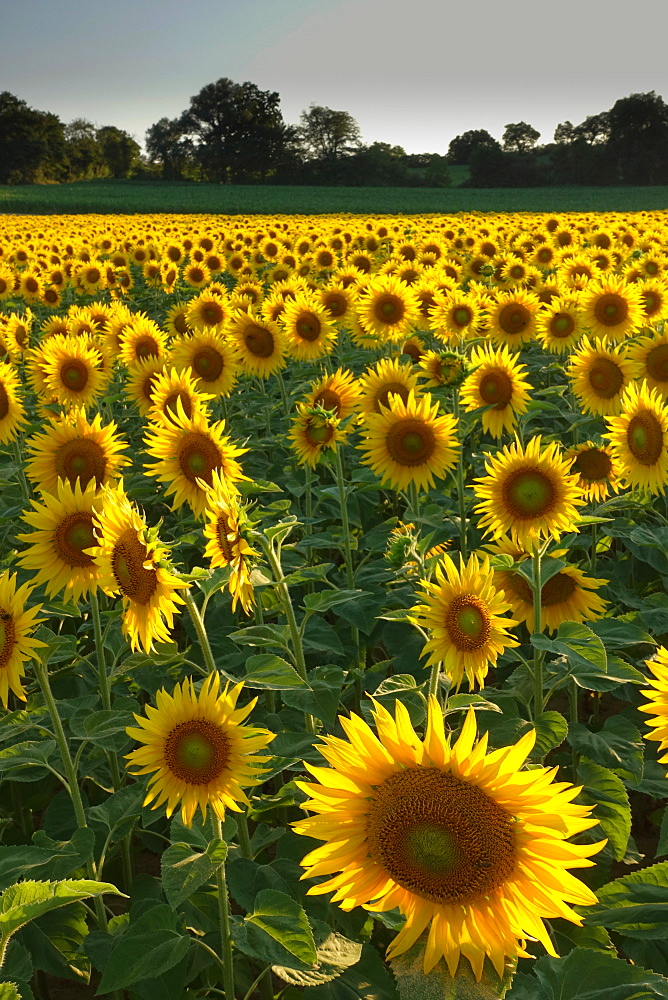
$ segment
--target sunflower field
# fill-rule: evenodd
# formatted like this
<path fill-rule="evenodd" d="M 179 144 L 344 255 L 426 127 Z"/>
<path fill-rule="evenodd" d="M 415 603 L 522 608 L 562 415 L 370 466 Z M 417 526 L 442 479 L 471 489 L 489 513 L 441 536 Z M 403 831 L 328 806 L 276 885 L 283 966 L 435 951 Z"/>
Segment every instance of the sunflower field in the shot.
<path fill-rule="evenodd" d="M 668 997 L 668 357 L 668 216 L 642 213 L 255 216 L 107 215 L 0 218 L 0 1000 L 423 1000 L 625 1000 Z"/>

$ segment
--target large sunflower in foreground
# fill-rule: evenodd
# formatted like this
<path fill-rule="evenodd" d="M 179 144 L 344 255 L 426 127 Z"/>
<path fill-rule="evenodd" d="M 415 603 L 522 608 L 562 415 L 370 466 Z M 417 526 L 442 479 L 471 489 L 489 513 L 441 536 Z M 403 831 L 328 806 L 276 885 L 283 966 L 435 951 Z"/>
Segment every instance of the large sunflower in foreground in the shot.
<path fill-rule="evenodd" d="M 180 804 L 182 821 L 189 827 L 199 806 L 204 820 L 209 806 L 220 819 L 225 819 L 225 808 L 240 812 L 238 803 L 249 804 L 242 787 L 257 785 L 264 770 L 260 765 L 269 758 L 257 755 L 275 736 L 269 731 L 241 724 L 255 706 L 257 697 L 238 710 L 236 704 L 243 687 L 240 683 L 219 693 L 219 674 L 211 674 L 204 681 L 199 692 L 195 692 L 192 679 L 188 678 L 176 686 L 171 696 L 163 687 L 156 695 L 157 708 L 146 706 L 146 717 L 134 714 L 140 728 L 127 728 L 127 734 L 144 745 L 126 755 L 129 761 L 127 767 L 133 775 L 151 774 L 144 806 L 153 801 L 153 810 L 165 802 L 168 817 Z"/>
<path fill-rule="evenodd" d="M 26 701 L 26 696 L 21 681 L 24 674 L 24 662 L 36 656 L 36 649 L 44 647 L 44 643 L 29 636 L 39 622 L 36 616 L 41 611 L 41 604 L 26 610 L 25 604 L 33 588 L 32 584 L 26 583 L 17 588 L 17 574 L 11 575 L 7 570 L 0 574 L 0 702 L 6 709 L 8 705 L 8 694 L 10 690 L 22 701 Z"/>
<path fill-rule="evenodd" d="M 20 391 L 20 382 L 17 372 L 9 362 L 0 362 L 0 444 L 7 444 L 14 441 L 26 420 L 25 409 L 21 400 Z"/>
<path fill-rule="evenodd" d="M 421 655 L 428 655 L 426 666 L 442 661 L 444 669 L 458 690 L 465 674 L 472 690 L 476 684 L 482 687 L 490 665 L 495 666 L 499 654 L 506 648 L 519 645 L 508 633 L 506 629 L 516 626 L 519 622 L 502 616 L 510 609 L 510 604 L 492 583 L 489 562 L 486 557 L 481 563 L 473 554 L 465 565 L 461 556 L 459 570 L 449 555 L 445 554 L 436 569 L 436 582 L 419 581 L 426 591 L 416 596 L 427 604 L 418 604 L 411 609 L 411 622 L 428 631 L 429 637 Z"/>
<path fill-rule="evenodd" d="M 528 407 L 532 387 L 525 377 L 528 373 L 526 367 L 515 361 L 507 346 L 495 349 L 489 344 L 472 351 L 471 364 L 476 368 L 465 380 L 461 389 L 461 400 L 466 411 L 470 412 L 482 407 L 488 407 L 481 413 L 482 429 L 499 439 L 504 431 L 513 429 L 517 423 L 517 417 L 525 413 Z"/>
<path fill-rule="evenodd" d="M 580 299 L 583 322 L 591 331 L 594 336 L 603 337 L 619 342 L 630 336 L 643 325 L 643 305 L 640 289 L 616 275 L 589 282 Z"/>
<path fill-rule="evenodd" d="M 432 405 L 431 393 L 417 400 L 412 389 L 405 403 L 399 395 L 390 394 L 389 407 L 381 407 L 381 412 L 367 414 L 362 429 L 362 440 L 358 446 L 366 453 L 361 462 L 370 466 L 374 472 L 381 477 L 383 485 L 390 485 L 399 490 L 406 490 L 411 482 L 424 491 L 435 486 L 435 478 L 442 478 L 456 465 L 460 446 L 456 437 L 457 420 L 453 415 L 440 413 L 438 401 Z"/>
<path fill-rule="evenodd" d="M 66 479 L 72 485 L 78 481 L 83 489 L 94 479 L 98 488 L 118 476 L 123 466 L 129 464 L 129 460 L 119 453 L 128 445 L 115 434 L 117 426 L 113 421 L 103 427 L 100 414 L 96 414 L 92 421 L 88 422 L 83 411 L 74 409 L 67 414 L 51 419 L 43 432 L 34 435 L 25 442 L 32 456 L 26 467 L 26 475 L 39 489 L 53 494 L 57 493 L 58 478 Z"/>
<path fill-rule="evenodd" d="M 648 389 L 645 385 L 630 385 L 622 398 L 622 415 L 607 418 L 609 432 L 604 435 L 610 442 L 613 456 L 621 466 L 621 478 L 625 485 L 648 490 L 653 494 L 663 493 L 668 482 L 668 408 L 657 391 Z"/>
<path fill-rule="evenodd" d="M 236 493 L 229 489 L 217 470 L 213 472 L 212 487 L 206 487 L 207 493 L 204 533 L 207 542 L 204 554 L 212 568 L 230 566 L 230 576 L 227 587 L 232 597 L 232 612 L 236 610 L 237 603 L 241 603 L 244 613 L 250 614 L 254 604 L 254 592 L 250 577 L 253 564 L 260 553 L 248 543 L 249 528 L 247 514 Z"/>
<path fill-rule="evenodd" d="M 477 478 L 474 492 L 481 501 L 474 510 L 481 515 L 479 526 L 486 533 L 498 538 L 506 534 L 528 551 L 543 539 L 551 536 L 557 539 L 561 532 L 576 530 L 577 508 L 585 503 L 582 492 L 577 486 L 577 476 L 570 474 L 570 462 L 560 454 L 559 445 L 555 442 L 541 450 L 541 436 L 533 437 L 525 449 L 517 440 L 486 461 L 487 477 Z"/>
<path fill-rule="evenodd" d="M 168 550 L 160 542 L 154 531 L 149 532 L 147 525 L 125 493 L 121 482 L 118 486 L 105 488 L 102 495 L 101 510 L 95 512 L 94 525 L 97 542 L 86 551 L 92 556 L 98 571 L 98 584 L 110 596 L 121 594 L 123 601 L 123 632 L 128 637 L 133 651 L 140 647 L 149 654 L 155 642 L 170 642 L 174 615 L 178 611 L 177 604 L 184 604 L 177 590 L 187 585 L 168 570 L 163 562 Z"/>
<path fill-rule="evenodd" d="M 630 359 L 625 353 L 611 345 L 604 339 L 591 342 L 586 337 L 572 356 L 566 372 L 572 384 L 572 390 L 584 412 L 596 415 L 615 415 L 621 412 L 621 399 L 625 390 L 640 371 L 640 365 Z"/>
<path fill-rule="evenodd" d="M 214 470 L 219 470 L 229 486 L 246 478 L 237 459 L 248 450 L 234 445 L 224 433 L 225 421 L 209 423 L 205 413 L 199 411 L 187 418 L 180 399 L 176 402 L 177 411 L 163 416 L 161 422 L 150 426 L 145 437 L 146 451 L 158 461 L 146 466 L 148 473 L 169 484 L 166 492 L 167 496 L 174 494 L 173 510 L 188 502 L 196 516 L 202 517 L 206 502 L 206 492 L 199 484 L 198 479 L 212 486 Z"/>
<path fill-rule="evenodd" d="M 533 729 L 512 746 L 486 753 L 487 736 L 476 742 L 475 714 L 471 708 L 455 745 L 446 738 L 441 710 L 435 698 L 430 696 L 426 734 L 422 741 L 415 733 L 406 708 L 397 700 L 394 719 L 383 706 L 375 705 L 377 736 L 359 716 L 339 717 L 348 740 L 325 736 L 319 749 L 331 768 L 304 765 L 319 782 L 297 782 L 311 797 L 301 807 L 316 814 L 293 824 L 297 832 L 326 842 L 304 857 L 305 877 L 331 876 L 308 889 L 310 895 L 334 892 L 332 900 L 348 911 L 359 905 L 378 913 L 398 908 L 408 919 L 387 950 L 390 958 L 407 951 L 429 926 L 423 969 L 428 974 L 443 957 L 453 977 L 461 957 L 469 960 L 478 981 L 487 956 L 502 977 L 506 958 L 527 957 L 526 939 L 538 939 L 552 956 L 556 954 L 544 920 L 559 917 L 581 926 L 583 918 L 568 904 L 593 905 L 597 897 L 566 869 L 594 864 L 587 859 L 604 844 L 572 844 L 566 839 L 597 824 L 589 816 L 591 807 L 572 803 L 580 789 L 565 782 L 554 782 L 555 769 L 541 767 L 520 771 L 536 740 Z"/>
<path fill-rule="evenodd" d="M 87 550 L 96 543 L 93 527 L 95 507 L 101 507 L 95 481 L 91 480 L 83 492 L 77 480 L 72 488 L 69 482 L 60 479 L 55 494 L 43 493 L 41 504 L 32 500 L 33 511 L 26 511 L 21 517 L 36 531 L 16 535 L 30 547 L 19 556 L 19 564 L 36 572 L 34 584 L 44 583 L 47 596 L 52 597 L 63 591 L 66 598 L 75 602 L 97 588 L 98 569 Z"/>

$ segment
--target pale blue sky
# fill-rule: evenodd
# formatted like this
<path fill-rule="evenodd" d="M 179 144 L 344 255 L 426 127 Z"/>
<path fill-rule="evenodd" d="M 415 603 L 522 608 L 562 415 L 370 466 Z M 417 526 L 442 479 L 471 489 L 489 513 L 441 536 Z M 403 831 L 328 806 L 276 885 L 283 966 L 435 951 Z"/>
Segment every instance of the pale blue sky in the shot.
<path fill-rule="evenodd" d="M 0 7 L 0 90 L 8 90 L 37 108 L 54 112 L 66 122 L 78 116 L 124 128 L 142 143 L 146 129 L 162 116 L 177 117 L 202 86 L 226 75 L 236 82 L 252 81 L 262 89 L 279 91 L 284 119 L 293 124 L 311 101 L 353 114 L 366 142 L 378 140 L 401 145 L 409 152 L 446 152 L 450 138 L 470 128 L 485 128 L 499 139 L 507 122 L 526 120 L 542 132 L 542 141 L 550 141 L 556 124 L 568 118 L 576 124 L 589 114 L 608 109 L 618 97 L 654 89 L 668 101 L 668 68 L 664 40 L 668 23 L 665 0 L 648 0 L 615 18 L 609 0 L 564 0 L 542 5 L 533 0 L 477 0 L 212 0 L 2 0 Z"/>

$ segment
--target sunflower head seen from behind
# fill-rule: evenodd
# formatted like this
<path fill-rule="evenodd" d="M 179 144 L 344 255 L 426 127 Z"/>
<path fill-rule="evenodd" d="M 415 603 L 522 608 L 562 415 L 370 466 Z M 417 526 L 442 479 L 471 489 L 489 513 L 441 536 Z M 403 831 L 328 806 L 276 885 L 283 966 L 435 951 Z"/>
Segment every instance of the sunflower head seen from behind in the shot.
<path fill-rule="evenodd" d="M 157 707 L 147 706 L 146 717 L 134 714 L 139 727 L 127 728 L 128 735 L 143 744 L 128 755 L 128 770 L 135 775 L 151 774 L 144 805 L 153 802 L 153 810 L 165 803 L 168 817 L 180 806 L 182 822 L 189 827 L 199 807 L 205 820 L 208 806 L 223 821 L 226 809 L 241 812 L 240 804 L 249 804 L 243 788 L 258 784 L 263 772 L 262 764 L 269 758 L 258 753 L 270 743 L 275 735 L 266 730 L 242 725 L 256 704 L 256 698 L 241 708 L 235 707 L 244 685 L 226 686 L 221 693 L 218 673 L 207 676 L 197 693 L 191 677 L 176 686 L 171 696 L 163 687 L 156 695 Z"/>

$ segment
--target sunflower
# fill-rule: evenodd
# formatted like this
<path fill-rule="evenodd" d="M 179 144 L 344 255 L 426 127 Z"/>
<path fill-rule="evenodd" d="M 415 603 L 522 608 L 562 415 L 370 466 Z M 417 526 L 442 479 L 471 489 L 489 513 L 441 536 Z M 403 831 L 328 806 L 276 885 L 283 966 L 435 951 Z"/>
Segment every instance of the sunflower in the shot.
<path fill-rule="evenodd" d="M 584 323 L 595 336 L 607 338 L 614 341 L 623 341 L 643 325 L 643 306 L 640 289 L 635 285 L 627 283 L 622 278 L 615 276 L 604 277 L 599 280 L 588 284 L 582 296 L 581 302 Z"/>
<path fill-rule="evenodd" d="M 191 287 L 199 289 L 204 288 L 211 280 L 211 272 L 205 264 L 196 261 L 192 261 L 183 268 L 182 276 L 185 283 Z"/>
<path fill-rule="evenodd" d="M 26 443 L 32 457 L 27 464 L 26 475 L 40 491 L 57 494 L 58 478 L 66 479 L 72 487 L 78 481 L 83 489 L 94 479 L 98 488 L 118 477 L 123 466 L 129 465 L 129 460 L 120 453 L 128 444 L 116 435 L 117 426 L 113 421 L 103 427 L 100 414 L 96 414 L 92 421 L 88 423 L 84 411 L 73 408 L 69 413 L 50 419 L 45 430 L 30 437 Z"/>
<path fill-rule="evenodd" d="M 22 702 L 27 700 L 21 681 L 24 674 L 24 663 L 31 658 L 35 658 L 37 650 L 46 646 L 43 642 L 30 637 L 30 633 L 41 620 L 35 618 L 42 608 L 40 604 L 26 610 L 25 605 L 33 588 L 32 584 L 26 583 L 17 589 L 17 574 L 11 575 L 7 569 L 0 574 L 0 701 L 4 707 L 8 708 L 8 698 L 10 689 Z"/>
<path fill-rule="evenodd" d="M 99 586 L 110 596 L 123 595 L 123 632 L 129 640 L 133 651 L 141 646 L 146 653 L 150 653 L 155 642 L 170 642 L 174 614 L 179 610 L 177 605 L 185 603 L 177 591 L 188 585 L 172 574 L 165 564 L 167 548 L 160 543 L 155 531 L 149 531 L 145 522 L 125 493 L 122 481 L 117 485 L 105 487 L 102 492 L 100 507 L 94 514 L 94 529 L 97 542 L 86 551 L 92 556 L 97 569 Z"/>
<path fill-rule="evenodd" d="M 153 801 L 153 810 L 166 801 L 167 816 L 171 816 L 180 803 L 182 822 L 189 827 L 198 808 L 205 820 L 208 805 L 222 821 L 226 808 L 239 812 L 238 803 L 249 804 L 242 787 L 257 785 L 265 769 L 258 767 L 269 758 L 256 754 L 270 743 L 275 736 L 267 730 L 241 725 L 257 703 L 256 697 L 240 710 L 235 707 L 244 684 L 228 685 L 219 695 L 219 674 L 211 674 L 204 681 L 197 695 L 191 677 L 176 686 L 171 696 L 162 688 L 156 695 L 157 709 L 147 705 L 145 717 L 135 714 L 135 718 L 141 728 L 127 728 L 128 735 L 144 745 L 126 755 L 130 772 L 135 775 L 152 774 L 143 806 Z"/>
<path fill-rule="evenodd" d="M 638 378 L 642 379 L 650 389 L 656 390 L 664 399 L 668 399 L 668 332 L 655 332 L 650 335 L 631 341 L 626 347 L 625 353 L 627 358 L 638 366 Z"/>
<path fill-rule="evenodd" d="M 668 478 L 668 410 L 659 393 L 644 386 L 630 385 L 622 398 L 622 412 L 620 416 L 606 418 L 609 432 L 603 436 L 610 440 L 613 457 L 621 466 L 621 478 L 624 485 L 648 490 L 653 494 L 664 493 Z"/>
<path fill-rule="evenodd" d="M 638 707 L 638 710 L 653 716 L 645 722 L 653 731 L 645 735 L 645 739 L 659 742 L 659 752 L 663 753 L 668 747 L 668 649 L 662 646 L 657 649 L 655 656 L 650 660 L 645 661 L 652 675 L 648 680 L 653 689 L 640 691 L 648 700 L 648 703 Z M 658 757 L 659 762 L 665 764 L 668 760 L 668 755 Z"/>
<path fill-rule="evenodd" d="M 15 441 L 22 427 L 26 422 L 26 412 L 21 400 L 20 389 L 20 382 L 17 372 L 10 363 L 0 360 L 0 444 L 7 444 Z"/>
<path fill-rule="evenodd" d="M 224 289 L 221 287 L 222 295 L 210 288 L 189 303 L 186 312 L 186 322 L 188 327 L 204 332 L 222 326 L 229 317 L 230 309 Z"/>
<path fill-rule="evenodd" d="M 240 602 L 246 615 L 251 613 L 254 603 L 254 591 L 251 582 L 251 572 L 254 560 L 261 554 L 248 543 L 249 527 L 247 514 L 236 493 L 230 490 L 218 472 L 214 470 L 211 487 L 206 486 L 207 492 L 204 533 L 207 542 L 204 555 L 209 561 L 211 568 L 230 566 L 228 589 L 232 597 L 232 612 Z"/>
<path fill-rule="evenodd" d="M 288 353 L 298 361 L 315 359 L 330 353 L 336 342 L 337 330 L 324 306 L 316 299 L 302 292 L 298 292 L 294 298 L 286 301 L 285 308 L 281 314 L 280 321 L 286 336 Z"/>
<path fill-rule="evenodd" d="M 342 284 L 337 283 L 328 285 L 319 291 L 319 300 L 327 313 L 330 321 L 338 326 L 343 326 L 349 329 L 358 326 L 354 310 L 355 296 L 353 291 Z"/>
<path fill-rule="evenodd" d="M 557 297 L 541 308 L 538 314 L 536 323 L 537 337 L 543 348 L 552 353 L 563 354 L 569 351 L 583 336 L 584 328 L 580 306 L 577 299 L 572 297 Z"/>
<path fill-rule="evenodd" d="M 204 412 L 196 412 L 190 417 L 186 416 L 182 403 L 178 399 L 176 413 L 163 414 L 162 421 L 149 427 L 145 439 L 146 449 L 149 455 L 157 459 L 154 464 L 146 466 L 148 473 L 169 484 L 166 495 L 174 494 L 173 510 L 188 502 L 196 516 L 202 517 L 206 503 L 206 491 L 198 484 L 200 479 L 209 485 L 213 483 L 213 472 L 218 469 L 229 486 L 247 478 L 243 474 L 237 458 L 248 450 L 232 444 L 227 436 L 223 433 L 225 425 L 223 420 L 210 424 Z"/>
<path fill-rule="evenodd" d="M 359 296 L 355 305 L 358 322 L 364 333 L 385 342 L 398 342 L 404 339 L 421 317 L 419 302 L 414 292 L 400 279 L 391 275 L 378 275 L 368 282 Z"/>
<path fill-rule="evenodd" d="M 168 353 L 166 333 L 151 319 L 142 316 L 134 319 L 125 326 L 120 351 L 121 358 L 126 365 L 138 360 L 145 359 L 150 356 L 164 357 Z"/>
<path fill-rule="evenodd" d="M 520 289 L 497 293 L 488 316 L 489 334 L 495 345 L 518 349 L 524 344 L 535 338 L 536 332 L 536 322 L 540 301 L 534 293 Z"/>
<path fill-rule="evenodd" d="M 414 732 L 406 707 L 397 699 L 394 718 L 377 702 L 373 713 L 378 735 L 357 715 L 339 718 L 348 740 L 325 736 L 319 750 L 331 768 L 305 766 L 319 783 L 296 782 L 311 797 L 301 807 L 315 814 L 294 824 L 296 832 L 325 842 L 303 858 L 304 878 L 331 876 L 308 889 L 310 895 L 336 892 L 331 899 L 347 911 L 359 905 L 378 913 L 397 908 L 408 918 L 388 949 L 388 959 L 407 951 L 431 923 L 422 966 L 428 974 L 443 957 L 453 977 L 462 957 L 469 960 L 477 980 L 481 979 L 486 955 L 502 977 L 506 958 L 527 957 L 526 938 L 538 939 L 552 956 L 556 952 L 543 920 L 558 916 L 580 925 L 583 918 L 567 904 L 594 905 L 597 897 L 566 869 L 591 865 L 587 859 L 605 844 L 570 844 L 566 839 L 597 824 L 588 818 L 592 807 L 572 803 L 580 789 L 564 782 L 554 782 L 555 770 L 543 767 L 519 770 L 534 746 L 535 731 L 530 731 L 514 745 L 487 754 L 487 736 L 476 743 L 475 713 L 470 708 L 458 740 L 451 747 L 437 700 L 431 695 L 424 741 Z"/>
<path fill-rule="evenodd" d="M 273 320 L 258 317 L 253 314 L 238 310 L 234 315 L 228 329 L 228 341 L 235 349 L 240 366 L 249 374 L 263 379 L 284 368 L 286 364 L 285 355 L 286 351 L 285 334 Z"/>
<path fill-rule="evenodd" d="M 638 282 L 637 286 L 641 294 L 641 304 L 643 312 L 643 325 L 652 326 L 668 317 L 668 285 L 665 279 L 649 279 Z"/>
<path fill-rule="evenodd" d="M 417 375 L 414 371 L 413 365 L 409 363 L 404 363 L 396 359 L 382 359 L 373 368 L 369 368 L 360 378 L 361 400 L 360 406 L 362 414 L 379 413 L 381 406 L 387 406 L 390 394 L 394 393 L 406 401 L 412 390 L 417 397 L 421 393 Z"/>
<path fill-rule="evenodd" d="M 181 303 L 177 303 L 168 310 L 163 323 L 165 330 L 170 337 L 178 337 L 193 332 L 187 321 L 187 306 Z"/>
<path fill-rule="evenodd" d="M 16 536 L 30 547 L 19 556 L 19 564 L 35 572 L 34 585 L 44 583 L 47 596 L 52 597 L 62 592 L 70 599 L 75 602 L 97 588 L 98 571 L 91 556 L 86 550 L 96 543 L 93 527 L 95 505 L 100 506 L 95 481 L 91 480 L 83 492 L 77 480 L 73 489 L 69 482 L 59 479 L 56 494 L 44 493 L 42 497 L 43 503 L 32 500 L 33 511 L 26 511 L 21 518 L 37 530 Z"/>
<path fill-rule="evenodd" d="M 573 447 L 564 453 L 564 458 L 571 462 L 570 473 L 577 473 L 579 477 L 577 484 L 582 491 L 587 502 L 602 502 L 608 497 L 611 491 L 617 492 L 619 487 L 619 467 L 613 456 L 610 446 L 605 446 L 590 441 Z"/>
<path fill-rule="evenodd" d="M 179 372 L 173 368 L 157 373 L 152 381 L 150 404 L 148 414 L 153 421 L 160 422 L 163 417 L 170 418 L 178 414 L 180 405 L 186 418 L 190 418 L 195 413 L 200 413 L 204 416 L 208 416 L 207 403 L 214 398 L 212 394 L 201 392 L 194 377 L 188 369 Z"/>
<path fill-rule="evenodd" d="M 200 389 L 210 394 L 213 399 L 222 396 L 230 396 L 236 382 L 238 366 L 233 347 L 216 332 L 210 330 L 196 332 L 189 336 L 180 338 L 172 343 L 171 362 L 179 371 L 190 369 Z"/>
<path fill-rule="evenodd" d="M 325 376 L 312 384 L 305 400 L 307 407 L 321 407 L 325 410 L 333 410 L 338 420 L 343 420 L 359 409 L 360 405 L 361 389 L 353 373 L 340 367 L 334 374 Z"/>
<path fill-rule="evenodd" d="M 604 340 L 595 339 L 592 344 L 588 338 L 584 338 L 579 348 L 572 356 L 566 372 L 572 384 L 572 390 L 584 412 L 603 416 L 616 415 L 621 412 L 623 393 L 632 381 L 639 373 L 641 367 L 624 353 Z"/>
<path fill-rule="evenodd" d="M 148 416 L 152 405 L 156 378 L 165 368 L 165 361 L 164 357 L 150 356 L 149 357 L 129 364 L 127 368 L 127 378 L 124 385 L 125 396 L 134 403 L 142 416 Z"/>
<path fill-rule="evenodd" d="M 525 377 L 528 373 L 526 367 L 516 362 L 506 346 L 495 350 L 490 344 L 473 350 L 470 363 L 476 367 L 463 383 L 460 394 L 461 401 L 466 411 L 470 412 L 482 407 L 486 407 L 481 416 L 483 430 L 499 439 L 504 432 L 512 430 L 517 425 L 517 417 L 525 413 L 529 405 L 531 385 Z"/>
<path fill-rule="evenodd" d="M 577 508 L 585 503 L 582 492 L 577 486 L 577 476 L 570 474 L 570 464 L 560 453 L 559 446 L 555 441 L 541 450 L 541 436 L 535 436 L 524 449 L 518 441 L 504 448 L 494 457 L 489 457 L 486 463 L 487 476 L 478 478 L 474 492 L 481 501 L 475 509 L 481 516 L 479 527 L 495 538 L 509 534 L 513 540 L 528 551 L 542 539 L 549 537 L 558 538 L 561 531 L 576 530 Z"/>
<path fill-rule="evenodd" d="M 424 355 L 427 349 L 425 342 L 421 338 L 416 335 L 412 335 L 403 342 L 400 347 L 400 354 L 411 358 L 413 362 L 417 364 Z"/>
<path fill-rule="evenodd" d="M 458 690 L 465 674 L 472 690 L 476 684 L 482 687 L 490 665 L 495 666 L 498 656 L 505 648 L 517 646 L 517 642 L 508 634 L 507 629 L 516 626 L 518 622 L 502 616 L 511 608 L 502 591 L 498 592 L 492 584 L 488 558 L 481 562 L 472 554 L 465 566 L 461 554 L 459 570 L 449 555 L 445 554 L 436 568 L 436 582 L 420 581 L 426 592 L 416 595 L 428 603 L 415 605 L 411 610 L 411 621 L 430 633 L 421 655 L 428 655 L 426 666 L 442 661 L 444 669 Z"/>
<path fill-rule="evenodd" d="M 417 400 L 412 389 L 405 402 L 399 395 L 391 394 L 388 407 L 381 406 L 381 412 L 366 414 L 362 432 L 362 442 L 357 446 L 366 453 L 361 463 L 370 465 L 373 471 L 381 477 L 383 485 L 388 485 L 400 490 L 406 490 L 410 483 L 415 483 L 418 489 L 426 490 L 435 486 L 435 477 L 442 478 L 456 465 L 460 446 L 456 437 L 457 420 L 450 414 L 440 414 L 438 402 L 432 405 L 431 394 L 427 393 L 423 398 Z"/>
<path fill-rule="evenodd" d="M 30 338 L 33 325 L 33 315 L 31 310 L 27 309 L 25 315 L 14 314 L 10 316 L 3 331 L 3 337 L 10 355 L 15 359 L 19 359 L 30 346 Z"/>
<path fill-rule="evenodd" d="M 84 408 L 93 405 L 106 388 L 109 376 L 100 369 L 101 351 L 87 344 L 82 338 L 67 336 L 61 340 L 57 337 L 50 338 L 44 345 L 42 367 L 46 393 L 55 397 L 62 406 L 68 408 L 74 406 Z"/>
<path fill-rule="evenodd" d="M 439 387 L 457 387 L 465 378 L 469 368 L 466 357 L 454 351 L 439 352 L 426 350 L 417 364 L 420 369 L 419 377 L 429 379 L 424 384 L 424 388 Z"/>
<path fill-rule="evenodd" d="M 338 418 L 320 406 L 313 407 L 303 403 L 297 403 L 297 414 L 293 419 L 288 437 L 299 464 L 307 464 L 314 468 L 326 450 L 335 450 L 338 444 L 345 436 L 345 431 L 339 427 L 340 422 Z"/>
<path fill-rule="evenodd" d="M 608 580 L 589 578 L 579 567 L 570 564 L 565 566 L 545 582 L 541 589 L 541 620 L 547 631 L 554 631 L 565 621 L 583 622 L 599 620 L 605 612 L 607 602 L 600 598 L 596 591 L 607 584 Z M 524 621 L 529 631 L 534 632 L 534 609 L 532 589 L 525 577 L 513 570 L 494 569 L 494 586 L 503 593 L 513 615 L 520 621 Z M 485 547 L 492 555 L 511 554 L 517 563 L 529 558 L 529 554 L 506 538 Z M 552 557 L 562 560 L 567 553 L 567 549 L 550 551 Z"/>

